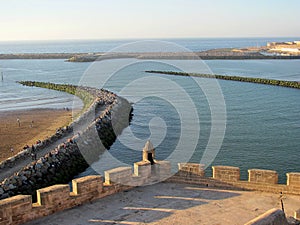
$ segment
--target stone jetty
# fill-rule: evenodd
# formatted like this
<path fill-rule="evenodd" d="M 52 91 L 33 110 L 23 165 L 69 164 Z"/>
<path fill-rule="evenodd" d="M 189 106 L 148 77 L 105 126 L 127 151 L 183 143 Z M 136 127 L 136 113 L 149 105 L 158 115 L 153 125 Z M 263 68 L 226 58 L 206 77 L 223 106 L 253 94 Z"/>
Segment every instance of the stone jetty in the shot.
<path fill-rule="evenodd" d="M 66 129 L 74 131 L 74 136 L 68 139 L 67 141 L 60 144 L 54 149 L 42 157 L 28 165 L 13 175 L 3 180 L 0 184 L 0 199 L 2 199 L 20 194 L 27 194 L 34 195 L 36 190 L 41 188 L 60 183 L 68 183 L 76 175 L 83 171 L 92 163 L 98 159 L 101 154 L 113 144 L 116 138 L 129 123 L 131 116 L 132 108 L 130 103 L 125 99 L 120 97 L 113 93 L 106 90 L 87 87 L 77 87 L 81 91 L 85 91 L 92 95 L 95 99 L 89 108 L 75 121 Z M 51 138 L 48 140 L 43 140 L 40 148 L 47 143 L 52 141 Z M 30 149 L 28 149 L 25 155 L 29 153 Z M 66 127 L 63 131 L 65 132 Z"/>

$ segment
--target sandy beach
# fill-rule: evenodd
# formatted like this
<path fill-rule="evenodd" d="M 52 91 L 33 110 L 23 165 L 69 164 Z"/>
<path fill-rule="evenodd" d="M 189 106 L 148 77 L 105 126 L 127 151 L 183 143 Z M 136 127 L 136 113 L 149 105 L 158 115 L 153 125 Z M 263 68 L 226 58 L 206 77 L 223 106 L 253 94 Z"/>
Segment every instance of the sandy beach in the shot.
<path fill-rule="evenodd" d="M 69 111 L 61 109 L 34 109 L 32 110 L 23 110 L 4 112 L 0 112 L 0 161 L 1 161 L 13 155 L 22 150 L 23 147 L 27 144 L 30 146 L 38 140 L 42 140 L 51 135 L 55 132 L 57 128 L 67 125 L 72 119 L 72 111 Z"/>

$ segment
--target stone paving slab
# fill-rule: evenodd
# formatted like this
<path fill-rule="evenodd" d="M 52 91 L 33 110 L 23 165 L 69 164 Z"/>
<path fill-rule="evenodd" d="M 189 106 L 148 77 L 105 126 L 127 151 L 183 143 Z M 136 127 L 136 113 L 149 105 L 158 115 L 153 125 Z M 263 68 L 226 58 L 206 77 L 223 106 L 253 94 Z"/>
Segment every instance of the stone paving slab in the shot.
<path fill-rule="evenodd" d="M 128 191 L 119 193 L 76 208 L 57 213 L 25 224 L 28 225 L 37 225 L 41 224 L 48 225 L 88 225 L 95 224 L 99 225 L 108 224 L 124 224 L 128 225 L 145 224 L 197 224 L 206 225 L 211 224 L 215 225 L 219 224 L 226 225 L 243 224 L 272 208 L 280 208 L 280 196 L 274 194 L 258 192 L 224 190 L 202 187 L 195 185 L 168 183 L 160 183 L 149 186 L 138 187 Z M 300 208 L 300 200 L 299 196 L 288 195 L 283 198 L 284 205 L 287 216 L 293 216 L 293 213 Z"/>

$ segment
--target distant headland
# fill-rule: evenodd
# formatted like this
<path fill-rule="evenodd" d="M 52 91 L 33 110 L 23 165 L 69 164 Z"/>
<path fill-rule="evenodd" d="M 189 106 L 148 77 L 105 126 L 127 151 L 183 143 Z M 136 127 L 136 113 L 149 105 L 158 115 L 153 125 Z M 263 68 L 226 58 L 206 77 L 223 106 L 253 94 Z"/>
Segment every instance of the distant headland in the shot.
<path fill-rule="evenodd" d="M 0 54 L 0 60 L 3 59 L 64 59 L 69 62 L 90 62 L 108 59 L 126 58 L 147 59 L 165 59 L 188 60 L 200 59 L 207 60 L 214 60 L 218 59 L 223 60 L 255 59 L 300 59 L 300 41 L 291 41 L 287 42 L 268 42 L 266 46 L 241 48 L 220 48 L 197 52 L 112 52 L 106 53 L 102 52 L 88 53 L 30 53 Z"/>

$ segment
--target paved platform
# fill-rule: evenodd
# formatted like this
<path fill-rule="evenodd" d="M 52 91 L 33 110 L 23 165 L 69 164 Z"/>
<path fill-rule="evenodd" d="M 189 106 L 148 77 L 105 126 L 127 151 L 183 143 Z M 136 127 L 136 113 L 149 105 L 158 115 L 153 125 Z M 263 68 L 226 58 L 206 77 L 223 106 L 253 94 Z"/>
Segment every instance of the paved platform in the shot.
<path fill-rule="evenodd" d="M 100 225 L 123 224 L 127 225 L 148 224 L 182 224 L 186 225 L 190 224 L 211 225 L 226 225 L 243 224 L 272 208 L 281 208 L 279 195 L 268 193 L 241 191 L 224 190 L 202 187 L 196 185 L 167 183 L 161 183 L 143 187 L 138 187 L 128 191 L 119 193 L 87 204 L 27 223 L 25 225 L 37 225 L 41 224 L 46 225 Z M 300 196 L 287 195 L 283 197 L 284 206 L 287 216 L 292 216 L 295 211 L 300 208 Z"/>

